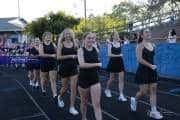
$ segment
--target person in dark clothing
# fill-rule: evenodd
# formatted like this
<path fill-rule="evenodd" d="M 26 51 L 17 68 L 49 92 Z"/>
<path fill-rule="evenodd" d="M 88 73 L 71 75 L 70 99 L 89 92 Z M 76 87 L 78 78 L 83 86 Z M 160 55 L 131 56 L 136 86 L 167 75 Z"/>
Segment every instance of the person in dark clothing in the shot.
<path fill-rule="evenodd" d="M 131 104 L 130 106 L 132 111 L 136 111 L 137 102 L 141 97 L 150 93 L 150 98 L 151 110 L 149 116 L 155 119 L 162 119 L 163 117 L 157 109 L 157 104 L 156 106 L 157 99 L 156 95 L 157 87 L 157 80 L 158 78 L 156 70 L 157 66 L 155 65 L 153 60 L 154 58 L 155 50 L 155 46 L 154 44 L 150 42 L 151 38 L 151 35 L 149 30 L 147 29 L 140 31 L 140 35 L 138 40 L 138 44 L 136 50 L 137 60 L 139 64 L 136 72 L 135 81 L 139 86 L 139 91 L 137 92 L 135 97 L 131 97 Z M 149 91 L 151 92 L 148 92 Z"/>
<path fill-rule="evenodd" d="M 43 42 L 44 43 L 40 44 L 39 48 L 40 62 L 41 60 L 40 68 L 41 72 L 40 74 L 41 80 L 41 84 L 42 92 L 45 96 L 46 92 L 45 87 L 45 82 L 49 80 L 47 79 L 50 79 L 51 87 L 52 92 L 55 103 L 57 104 L 57 92 L 56 83 L 57 71 L 57 67 L 56 50 L 56 46 L 52 41 L 52 37 L 53 37 L 51 32 L 44 32 L 43 36 L 42 37 Z"/>
<path fill-rule="evenodd" d="M 93 44 L 97 43 L 94 41 L 95 39 L 94 33 L 88 32 L 90 33 L 85 33 L 83 37 L 84 43 L 83 47 L 78 50 L 78 58 L 80 69 L 79 77 L 78 81 L 79 91 L 81 99 L 81 110 L 82 120 L 87 120 L 86 116 L 87 108 L 88 97 L 89 93 L 90 93 L 94 111 L 96 120 L 102 120 L 102 112 L 100 104 L 101 94 L 101 86 L 99 80 L 98 70 L 101 66 L 102 64 L 100 63 L 99 56 L 99 50 L 95 47 L 93 46 L 98 46 Z"/>
<path fill-rule="evenodd" d="M 79 113 L 74 107 L 77 90 L 77 85 L 78 71 L 77 52 L 78 46 L 76 42 L 76 40 L 74 34 L 72 30 L 68 28 L 66 28 L 61 34 L 58 42 L 57 57 L 60 61 L 60 68 L 59 72 L 62 79 L 62 86 L 60 91 L 60 95 L 58 97 L 58 106 L 62 108 L 63 106 L 64 108 L 64 103 L 62 98 L 64 95 L 68 87 L 68 83 L 70 82 L 71 95 L 70 98 L 70 105 L 69 112 L 73 115 L 78 115 Z"/>
<path fill-rule="evenodd" d="M 123 93 L 124 85 L 124 65 L 122 55 L 123 57 L 122 51 L 122 47 L 123 43 L 120 42 L 119 36 L 118 32 L 113 32 L 110 37 L 111 43 L 108 44 L 108 50 L 109 62 L 107 66 L 107 70 L 110 74 L 109 80 L 107 81 L 107 85 L 105 90 L 104 92 L 107 98 L 108 97 L 112 97 L 110 89 L 110 85 L 114 79 L 115 74 L 118 74 L 118 79 L 119 95 L 118 100 L 121 101 L 127 101 L 127 100 Z"/>

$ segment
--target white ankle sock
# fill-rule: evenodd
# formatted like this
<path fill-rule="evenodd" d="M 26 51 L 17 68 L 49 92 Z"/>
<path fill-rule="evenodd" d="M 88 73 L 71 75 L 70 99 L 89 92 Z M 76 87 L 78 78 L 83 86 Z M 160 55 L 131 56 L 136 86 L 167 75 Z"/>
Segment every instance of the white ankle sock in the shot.
<path fill-rule="evenodd" d="M 157 107 L 155 105 L 151 105 L 151 110 L 152 112 L 156 112 L 157 111 Z"/>

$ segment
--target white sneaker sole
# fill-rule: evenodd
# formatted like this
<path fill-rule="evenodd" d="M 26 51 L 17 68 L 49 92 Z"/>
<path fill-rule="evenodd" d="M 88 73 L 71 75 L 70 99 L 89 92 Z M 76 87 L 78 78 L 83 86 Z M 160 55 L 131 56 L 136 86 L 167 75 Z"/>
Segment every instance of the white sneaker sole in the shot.
<path fill-rule="evenodd" d="M 79 114 L 80 113 L 74 113 L 69 111 L 69 113 L 75 116 Z"/>
<path fill-rule="evenodd" d="M 161 118 L 156 118 L 152 113 L 151 115 L 149 110 L 147 114 L 150 118 L 151 118 L 159 120 L 163 119 L 163 115 Z"/>
<path fill-rule="evenodd" d="M 134 101 L 131 97 L 130 101 L 130 105 L 131 111 L 135 112 L 136 110 L 137 109 L 133 107 L 135 106 L 131 103 L 134 103 Z"/>
<path fill-rule="evenodd" d="M 107 98 L 111 98 L 112 96 L 113 95 L 108 95 L 105 91 L 104 93 Z"/>

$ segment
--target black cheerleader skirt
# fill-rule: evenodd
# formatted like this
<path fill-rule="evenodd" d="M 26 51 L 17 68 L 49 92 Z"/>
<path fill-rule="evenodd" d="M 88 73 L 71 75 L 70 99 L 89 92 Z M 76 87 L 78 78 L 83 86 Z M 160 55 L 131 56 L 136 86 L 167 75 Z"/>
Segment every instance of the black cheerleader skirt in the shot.
<path fill-rule="evenodd" d="M 124 71 L 124 65 L 122 57 L 111 57 L 107 66 L 107 71 L 111 73 L 118 73 Z"/>
<path fill-rule="evenodd" d="M 140 64 L 138 67 L 138 70 L 137 68 L 135 79 L 135 83 L 140 84 L 146 84 L 157 83 L 158 77 L 156 70 L 152 70 L 152 69 L 146 66 Z"/>

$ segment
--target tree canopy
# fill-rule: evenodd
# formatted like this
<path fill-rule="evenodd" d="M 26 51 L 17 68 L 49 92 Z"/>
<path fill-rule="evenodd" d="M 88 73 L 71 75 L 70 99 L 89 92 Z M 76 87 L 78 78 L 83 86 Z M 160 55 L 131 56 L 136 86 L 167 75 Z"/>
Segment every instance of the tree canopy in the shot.
<path fill-rule="evenodd" d="M 43 17 L 41 17 L 33 21 L 26 26 L 25 31 L 26 33 L 35 37 L 37 37 L 41 38 L 42 34 L 46 31 L 49 31 L 56 35 L 60 33 L 66 28 L 72 28 L 76 25 L 79 24 L 80 20 L 79 19 L 69 15 L 67 15 L 63 12 L 54 13 L 52 12 Z"/>
<path fill-rule="evenodd" d="M 106 38 L 107 33 L 111 32 L 115 30 L 119 32 L 123 32 L 128 29 L 128 24 L 132 23 L 139 22 L 143 25 L 144 25 L 148 22 L 149 23 L 154 20 L 155 20 L 159 23 L 161 23 L 162 18 L 168 16 L 164 13 L 180 10 L 180 0 L 148 0 L 148 4 L 136 4 L 133 2 L 129 2 L 125 1 L 115 5 L 112 8 L 112 12 L 107 14 L 107 13 L 102 14 L 104 15 L 95 16 L 91 13 L 86 20 L 86 26 L 85 24 L 85 20 L 82 16 L 82 18 L 75 18 L 74 16 L 68 15 L 63 12 L 54 13 L 52 12 L 43 17 L 41 17 L 35 20 L 28 24 L 25 30 L 25 32 L 29 34 L 30 35 L 41 38 L 42 34 L 46 31 L 49 31 L 56 35 L 62 32 L 62 30 L 68 27 L 73 29 L 78 36 L 80 35 L 81 36 L 83 32 L 88 31 L 95 31 L 102 40 L 105 36 Z"/>

